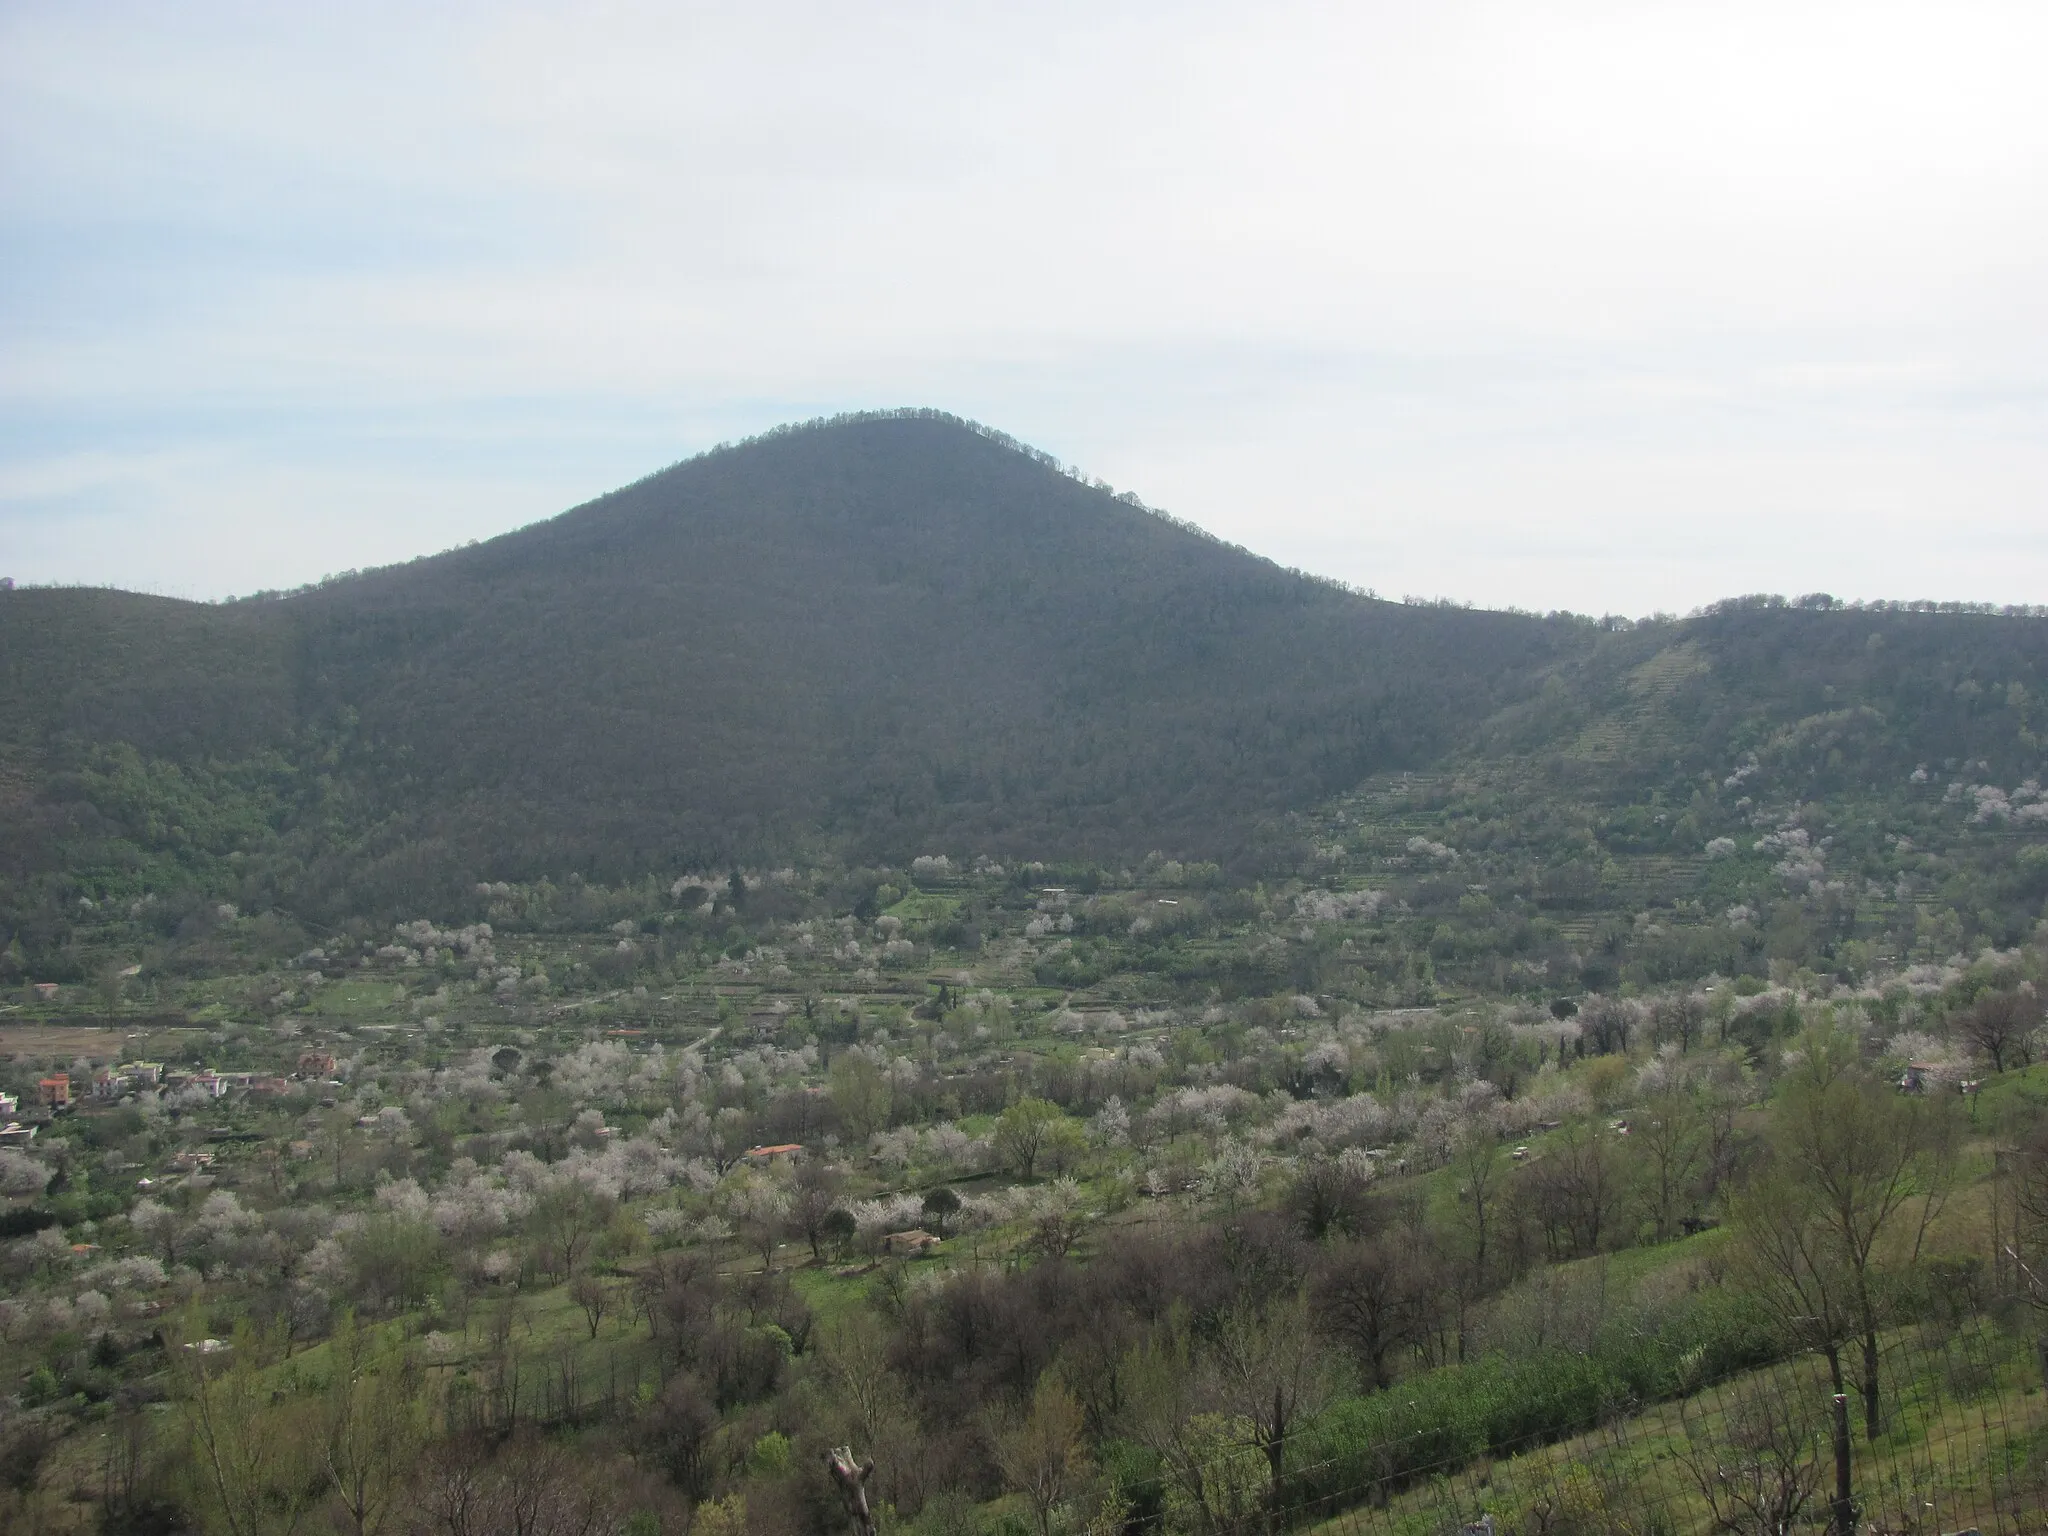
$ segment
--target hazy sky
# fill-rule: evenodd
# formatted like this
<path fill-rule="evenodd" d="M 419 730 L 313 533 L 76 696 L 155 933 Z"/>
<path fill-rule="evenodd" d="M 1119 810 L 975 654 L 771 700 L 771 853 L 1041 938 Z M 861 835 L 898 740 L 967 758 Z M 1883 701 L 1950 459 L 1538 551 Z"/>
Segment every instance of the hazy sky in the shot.
<path fill-rule="evenodd" d="M 220 596 L 408 557 L 536 520 L 723 439 L 842 408 L 929 403 L 991 423 L 1256 551 L 1388 593 L 1639 614 L 1752 590 L 2048 602 L 2048 5 L 1607 3 L 805 5 L 0 3 L 0 575 Z"/>

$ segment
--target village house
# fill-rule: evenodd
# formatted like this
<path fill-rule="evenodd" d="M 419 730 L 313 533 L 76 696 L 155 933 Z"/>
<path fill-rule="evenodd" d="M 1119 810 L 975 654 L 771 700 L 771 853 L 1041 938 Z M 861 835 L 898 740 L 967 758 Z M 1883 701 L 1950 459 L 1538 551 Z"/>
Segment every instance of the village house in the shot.
<path fill-rule="evenodd" d="M 39 1102 L 45 1107 L 55 1109 L 69 1106 L 72 1100 L 72 1089 L 69 1073 L 58 1072 L 39 1080 L 38 1085 Z"/>

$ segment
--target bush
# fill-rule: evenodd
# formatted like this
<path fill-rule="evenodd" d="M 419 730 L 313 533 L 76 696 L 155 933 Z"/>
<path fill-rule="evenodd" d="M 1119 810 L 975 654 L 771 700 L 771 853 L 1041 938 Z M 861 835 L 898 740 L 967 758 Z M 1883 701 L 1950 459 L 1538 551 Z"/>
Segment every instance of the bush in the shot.
<path fill-rule="evenodd" d="M 778 1477 L 788 1473 L 791 1461 L 791 1442 L 787 1436 L 778 1431 L 770 1431 L 757 1440 L 748 1456 L 747 1467 L 749 1475 L 761 1478 Z"/>
<path fill-rule="evenodd" d="M 1263 1455 L 1254 1445 L 1254 1433 L 1249 1421 L 1214 1413 L 1197 1415 L 1185 1425 L 1186 1461 L 1165 1485 L 1164 1508 L 1166 1530 L 1188 1536 L 1207 1531 L 1249 1530 L 1264 1505 L 1269 1474 Z"/>
<path fill-rule="evenodd" d="M 1340 1401 L 1317 1421 L 1289 1502 L 1326 1501 L 1332 1509 L 1360 1500 L 1372 1484 L 1395 1486 L 1482 1455 L 1505 1457 L 1579 1433 L 1619 1413 L 1694 1390 L 1700 1383 L 1771 1362 L 1780 1352 L 1775 1338 L 1741 1296 L 1707 1291 L 1655 1335 L 1618 1331 L 1589 1354 L 1556 1349 L 1514 1360 L 1497 1355 L 1424 1373 L 1376 1394 Z"/>
<path fill-rule="evenodd" d="M 1127 1528 L 1137 1530 L 1157 1530 L 1163 1518 L 1165 1493 L 1160 1457 L 1150 1448 L 1127 1440 L 1111 1440 L 1098 1453 L 1098 1463 L 1107 1481 L 1128 1505 Z"/>

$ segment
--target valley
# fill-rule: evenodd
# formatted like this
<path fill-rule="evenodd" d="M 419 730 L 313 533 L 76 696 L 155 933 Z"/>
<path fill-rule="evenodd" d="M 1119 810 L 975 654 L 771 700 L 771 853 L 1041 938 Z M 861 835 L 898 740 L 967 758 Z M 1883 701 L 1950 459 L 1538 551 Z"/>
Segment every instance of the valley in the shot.
<path fill-rule="evenodd" d="M 2041 725 L 2048 619 L 2032 611 L 1754 597 L 1641 621 L 1391 603 L 1269 565 L 937 412 L 880 414 L 796 428 L 699 459 L 504 540 L 291 593 L 205 606 L 81 588 L 0 591 L 0 1088 L 14 1099 L 0 1156 L 0 1510 L 19 1529 L 790 1534 L 858 1521 L 827 1454 L 846 1447 L 878 1528 L 934 1536 L 1228 1536 L 1259 1530 L 1571 1532 L 2034 1529 L 2048 1500 L 2048 1436 L 2032 1339 L 2048 1260 L 2048 803 Z"/>

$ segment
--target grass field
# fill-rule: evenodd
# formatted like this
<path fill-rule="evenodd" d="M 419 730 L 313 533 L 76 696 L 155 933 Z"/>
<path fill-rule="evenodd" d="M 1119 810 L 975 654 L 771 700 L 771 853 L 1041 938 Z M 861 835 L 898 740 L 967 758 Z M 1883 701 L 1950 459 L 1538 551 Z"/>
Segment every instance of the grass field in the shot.
<path fill-rule="evenodd" d="M 36 1060 L 67 1060 L 81 1057 L 97 1062 L 112 1061 L 141 1053 L 150 1041 L 170 1034 L 165 1031 L 130 1031 L 82 1025 L 40 1023 L 11 1023 L 0 1016 L 0 1056 Z"/>

